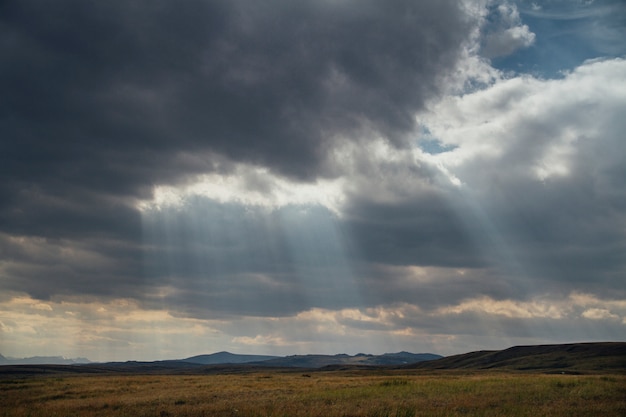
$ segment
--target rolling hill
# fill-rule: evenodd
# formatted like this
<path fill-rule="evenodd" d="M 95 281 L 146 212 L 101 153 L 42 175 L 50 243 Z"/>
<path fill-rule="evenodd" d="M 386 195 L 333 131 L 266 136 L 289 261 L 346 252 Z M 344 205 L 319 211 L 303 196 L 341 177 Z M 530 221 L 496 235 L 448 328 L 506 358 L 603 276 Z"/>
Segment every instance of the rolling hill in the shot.
<path fill-rule="evenodd" d="M 52 373 L 109 373 L 164 374 L 199 373 L 206 374 L 235 373 L 276 370 L 286 371 L 307 369 L 311 372 L 320 371 L 330 371 L 339 369 L 402 370 L 412 372 L 449 371 L 499 371 L 557 373 L 626 373 L 626 342 L 604 342 L 602 343 L 580 343 L 549 345 L 517 346 L 497 351 L 479 351 L 445 357 L 427 353 L 414 354 L 409 352 L 387 353 L 382 355 L 358 354 L 353 356 L 344 354 L 334 355 L 297 355 L 281 357 L 262 355 L 239 355 L 226 352 L 194 356 L 186 359 L 145 362 L 136 361 L 80 364 L 27 364 L 19 365 L 7 363 L 0 367 L 0 376 Z"/>
<path fill-rule="evenodd" d="M 256 363 L 255 364 L 261 366 L 288 367 L 311 368 L 320 368 L 332 365 L 393 366 L 410 364 L 442 358 L 442 356 L 429 353 L 420 353 L 416 354 L 407 352 L 399 352 L 397 353 L 387 353 L 380 355 L 375 355 L 359 353 L 353 356 L 345 354 L 331 355 L 296 355 L 277 358 Z"/>
<path fill-rule="evenodd" d="M 184 362 L 208 365 L 215 364 L 236 364 L 265 361 L 279 358 L 278 356 L 260 355 L 249 355 L 235 354 L 223 351 L 216 353 L 195 356 L 180 360 Z"/>
<path fill-rule="evenodd" d="M 447 370 L 456 369 L 479 370 L 499 369 L 506 370 L 527 371 L 558 372 L 567 373 L 597 371 L 597 372 L 608 371 L 626 372 L 626 342 L 607 342 L 603 343 L 580 343 L 548 345 L 517 346 L 498 351 L 479 351 L 451 356 L 432 361 L 417 363 L 406 367 L 414 369 Z"/>

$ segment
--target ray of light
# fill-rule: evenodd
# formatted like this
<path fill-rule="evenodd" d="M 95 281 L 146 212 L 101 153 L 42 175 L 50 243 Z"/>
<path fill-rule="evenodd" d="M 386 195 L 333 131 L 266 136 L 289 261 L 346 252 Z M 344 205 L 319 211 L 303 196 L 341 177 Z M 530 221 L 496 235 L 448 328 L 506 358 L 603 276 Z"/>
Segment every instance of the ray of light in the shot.
<path fill-rule="evenodd" d="M 144 239 L 147 250 L 145 265 L 146 279 L 163 290 L 152 300 L 162 308 L 176 311 L 172 314 L 202 318 L 287 317 L 315 308 L 336 309 L 346 307 L 357 307 L 362 304 L 361 291 L 350 261 L 350 246 L 345 234 L 339 228 L 336 206 L 319 204 L 337 201 L 335 187 L 318 184 L 317 192 L 328 192 L 312 200 L 301 191 L 283 192 L 279 199 L 258 199 L 258 192 L 248 193 L 241 187 L 220 194 L 215 200 L 206 194 L 213 188 L 190 187 L 185 190 L 169 190 L 167 194 L 176 194 L 175 198 L 158 196 L 156 202 L 142 204 Z M 254 344 L 261 340 L 273 340 L 273 320 L 262 320 L 256 328 L 233 339 Z M 323 346 L 325 336 L 319 335 L 317 346 Z M 297 350 L 298 339 L 290 341 Z M 270 188 L 267 195 L 277 195 Z"/>

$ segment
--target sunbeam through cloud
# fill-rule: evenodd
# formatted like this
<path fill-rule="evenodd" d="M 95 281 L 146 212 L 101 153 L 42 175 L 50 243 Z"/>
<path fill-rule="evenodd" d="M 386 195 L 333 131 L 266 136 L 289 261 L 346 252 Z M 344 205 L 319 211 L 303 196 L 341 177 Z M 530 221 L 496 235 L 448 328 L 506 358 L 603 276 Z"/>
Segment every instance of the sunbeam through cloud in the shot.
<path fill-rule="evenodd" d="M 299 0 L 218 0 L 105 2 L 25 0 L 0 2 L 0 334 L 0 356 L 77 356 L 99 361 L 169 359 L 227 350 L 255 354 L 430 352 L 444 355 L 528 344 L 624 340 L 626 325 L 626 68 L 626 11 L 621 0 L 572 1 L 480 0 Z"/>

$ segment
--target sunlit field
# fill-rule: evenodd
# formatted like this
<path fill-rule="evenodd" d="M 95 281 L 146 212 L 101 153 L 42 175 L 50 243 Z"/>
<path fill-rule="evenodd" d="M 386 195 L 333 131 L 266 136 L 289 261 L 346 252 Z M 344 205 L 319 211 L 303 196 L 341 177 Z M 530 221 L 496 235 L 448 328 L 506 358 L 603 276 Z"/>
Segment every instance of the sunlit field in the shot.
<path fill-rule="evenodd" d="M 440 373 L 436 374 L 378 373 L 360 372 L 313 372 L 309 374 L 275 372 L 217 375 L 167 375 L 41 376 L 0 380 L 0 416 L 158 416 L 367 416 L 371 417 L 458 416 L 626 416 L 626 375 L 553 375 L 510 373 Z"/>

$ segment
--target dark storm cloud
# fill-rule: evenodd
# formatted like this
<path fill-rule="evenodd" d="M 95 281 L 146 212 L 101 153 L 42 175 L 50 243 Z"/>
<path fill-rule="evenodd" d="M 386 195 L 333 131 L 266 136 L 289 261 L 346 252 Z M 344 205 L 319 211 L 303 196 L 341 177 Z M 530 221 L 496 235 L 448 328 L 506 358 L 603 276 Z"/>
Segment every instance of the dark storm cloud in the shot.
<path fill-rule="evenodd" d="M 5 292 L 26 292 L 36 298 L 49 299 L 55 295 L 69 296 L 78 295 L 114 297 L 123 294 L 132 295 L 146 289 L 142 275 L 142 253 L 137 244 L 104 238 L 83 238 L 79 240 L 51 238 L 15 237 L 0 233 L 0 254 L 2 270 L 2 287 Z"/>
<path fill-rule="evenodd" d="M 414 126 L 413 114 L 436 89 L 437 81 L 454 63 L 472 23 L 454 1 L 410 2 L 341 1 L 269 2 L 200 0 L 181 3 L 162 2 L 4 2 L 1 11 L 1 110 L 3 223 L 11 222 L 11 208 L 26 202 L 20 190 L 56 195 L 73 186 L 116 196 L 147 196 L 153 183 L 177 182 L 190 174 L 216 169 L 209 155 L 217 153 L 233 159 L 268 165 L 279 172 L 298 178 L 313 178 L 324 173 L 318 170 L 332 141 L 341 136 L 355 139 L 370 132 L 381 134 L 400 145 Z M 196 154 L 194 162 L 180 155 Z"/>
<path fill-rule="evenodd" d="M 272 1 L 268 2 L 211 0 L 114 2 L 64 1 L 10 1 L 0 4 L 0 91 L 0 231 L 7 236 L 41 237 L 52 250 L 89 246 L 89 257 L 103 250 L 95 240 L 102 239 L 137 255 L 141 250 L 141 216 L 133 204 L 151 196 L 153 185 L 179 183 L 200 172 L 229 172 L 233 161 L 265 165 L 277 173 L 302 180 L 337 174 L 323 169 L 326 155 L 338 140 L 360 141 L 379 134 L 401 147 L 414 125 L 413 115 L 437 90 L 438 81 L 456 64 L 464 40 L 475 24 L 456 1 Z M 143 284 L 139 254 L 131 263 L 103 254 L 107 260 L 96 269 L 59 256 L 56 269 L 36 251 L 20 262 L 3 254 L 12 277 L 10 289 L 21 289 L 45 298 L 60 287 L 99 294 L 114 291 L 117 282 L 126 281 L 132 295 Z M 282 268 L 283 264 L 269 265 L 257 256 L 249 256 L 249 264 L 261 269 Z M 214 256 L 227 256 L 228 246 L 219 249 Z M 194 275 L 192 269 L 178 272 Z"/>
<path fill-rule="evenodd" d="M 458 216 L 449 205 L 444 194 L 432 192 L 418 195 L 407 201 L 388 203 L 382 203 L 355 197 L 350 200 L 350 204 L 345 213 L 345 224 L 354 240 L 358 243 L 360 256 L 370 262 L 386 264 L 456 267 L 482 267 L 484 263 L 473 244 L 469 232 Z"/>
<path fill-rule="evenodd" d="M 401 149 L 414 129 L 414 113 L 437 92 L 438 81 L 454 66 L 463 42 L 475 25 L 453 1 L 425 2 L 324 1 L 276 2 L 219 1 L 111 3 L 85 2 L 9 2 L 2 5 L 2 54 L 7 57 L 0 67 L 3 96 L 1 101 L 0 226 L 5 236 L 34 236 L 44 241 L 11 242 L 13 246 L 48 248 L 55 256 L 36 251 L 4 251 L 12 289 L 48 297 L 57 292 L 107 296 L 122 290 L 129 296 L 151 300 L 155 292 L 149 288 L 178 287 L 168 301 L 190 310 L 232 312 L 245 305 L 251 314 L 290 314 L 312 306 L 334 308 L 352 304 L 417 300 L 429 305 L 435 294 L 451 303 L 473 294 L 523 298 L 539 291 L 576 283 L 588 285 L 592 271 L 604 271 L 594 280 L 612 286 L 623 269 L 621 232 L 614 227 L 624 195 L 619 193 L 620 159 L 609 151 L 621 145 L 610 137 L 581 153 L 570 177 L 542 184 L 528 178 L 528 165 L 546 153 L 565 125 L 584 121 L 575 104 L 528 122 L 507 136 L 502 156 L 491 162 L 478 158 L 458 167 L 457 174 L 475 188 L 467 194 L 442 185 L 441 174 L 410 156 L 379 156 L 368 146 L 367 138 L 382 136 Z M 273 212 L 207 200 L 187 202 L 185 207 L 140 215 L 133 203 L 151 195 L 153 185 L 184 182 L 191 175 L 208 172 L 234 173 L 235 162 L 262 164 L 279 174 L 302 180 L 348 174 L 352 182 L 339 219 L 325 209 L 290 206 Z M 391 265 L 473 269 L 477 272 L 461 277 L 441 272 L 439 282 L 411 284 L 407 277 L 395 280 Z M 599 189 L 585 179 L 598 159 L 607 170 L 597 177 L 606 182 L 598 200 L 584 198 Z M 357 141 L 347 162 L 329 154 L 345 140 Z M 500 102 L 512 109 L 529 93 L 511 91 Z M 248 178 L 247 184 L 260 193 L 267 186 L 258 178 Z M 262 302 L 252 302 L 256 294 L 268 294 Z M 509 6 L 513 21 L 502 24 L 521 24 Z M 617 131 L 612 118 L 606 129 Z"/>

